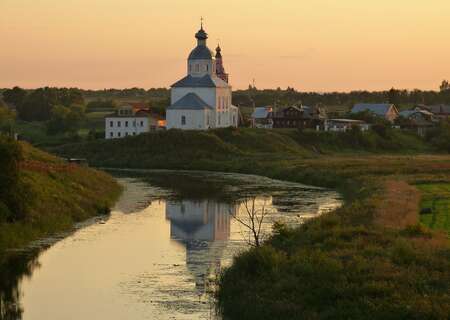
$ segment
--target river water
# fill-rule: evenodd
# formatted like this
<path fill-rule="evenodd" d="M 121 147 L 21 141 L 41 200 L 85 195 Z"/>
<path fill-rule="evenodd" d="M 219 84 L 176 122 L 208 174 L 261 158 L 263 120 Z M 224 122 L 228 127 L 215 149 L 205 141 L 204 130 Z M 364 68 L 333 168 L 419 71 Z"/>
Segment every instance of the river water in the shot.
<path fill-rule="evenodd" d="M 294 226 L 309 218 L 322 214 L 339 206 L 341 202 L 338 194 L 332 191 L 254 176 L 218 173 L 167 171 L 117 171 L 113 173 L 124 187 L 124 192 L 109 217 L 92 219 L 69 234 L 61 235 L 57 238 L 36 242 L 31 248 L 14 254 L 4 263 L 0 265 L 0 319 L 54 320 L 89 319 L 214 319 L 214 305 L 211 293 L 214 289 L 214 279 L 221 269 L 230 264 L 234 255 L 247 248 L 251 238 L 247 229 L 232 216 L 237 216 L 245 220 L 248 208 L 254 203 L 258 210 L 264 209 L 268 214 L 263 224 L 263 234 L 269 236 L 273 222 L 278 221 Z"/>

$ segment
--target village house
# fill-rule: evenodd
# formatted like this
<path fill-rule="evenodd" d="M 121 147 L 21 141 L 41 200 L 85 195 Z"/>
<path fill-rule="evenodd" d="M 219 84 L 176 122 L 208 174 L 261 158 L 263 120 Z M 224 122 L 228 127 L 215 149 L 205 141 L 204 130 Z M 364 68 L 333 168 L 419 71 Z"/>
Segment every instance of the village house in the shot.
<path fill-rule="evenodd" d="M 128 136 L 134 136 L 139 134 L 164 128 L 166 121 L 159 116 L 151 113 L 149 109 L 134 108 L 131 106 L 122 106 L 117 109 L 115 113 L 105 117 L 105 138 L 107 139 L 122 138 Z"/>
<path fill-rule="evenodd" d="M 427 110 L 418 108 L 411 110 L 406 110 L 399 112 L 399 116 L 406 120 L 402 122 L 401 127 L 406 129 L 410 129 L 417 130 L 418 135 L 424 136 L 427 130 L 432 127 L 435 126 L 438 121 L 434 114 Z"/>
<path fill-rule="evenodd" d="M 364 112 L 366 111 L 383 118 L 390 122 L 394 122 L 394 120 L 398 117 L 399 113 L 396 107 L 392 104 L 379 104 L 359 103 L 361 104 L 357 104 L 352 108 L 351 113 L 355 114 L 356 113 Z"/>
<path fill-rule="evenodd" d="M 210 128 L 237 127 L 239 118 L 238 108 L 232 105 L 232 87 L 228 84 L 229 76 L 225 71 L 222 59 L 221 48 L 217 46 L 215 57 L 207 45 L 208 36 L 204 29 L 202 24 L 200 30 L 194 35 L 197 40 L 197 45 L 190 53 L 187 60 L 187 75 L 175 83 L 171 87 L 171 105 L 166 109 L 167 129 L 175 128 L 186 130 L 206 130 Z"/>
<path fill-rule="evenodd" d="M 273 124 L 272 115 L 273 110 L 272 106 L 267 106 L 263 107 L 259 107 L 255 108 L 255 109 L 251 116 L 251 126 L 254 128 L 264 128 L 269 129 L 273 128 Z"/>
<path fill-rule="evenodd" d="M 431 106 L 425 106 L 425 109 L 429 111 L 435 115 L 437 117 L 442 119 L 446 119 L 450 118 L 450 105 L 435 105 Z"/>
<path fill-rule="evenodd" d="M 309 128 L 318 129 L 323 127 L 324 122 L 326 118 L 326 114 L 325 110 L 321 107 L 317 106 L 312 107 L 306 106 L 293 106 L 285 108 L 281 110 L 272 112 L 273 128 L 297 128 L 304 129 Z"/>
<path fill-rule="evenodd" d="M 370 129 L 370 125 L 365 122 L 361 120 L 347 119 L 329 119 L 325 121 L 324 131 L 339 132 L 345 132 L 352 129 L 353 127 L 357 127 L 362 131 L 366 131 Z"/>

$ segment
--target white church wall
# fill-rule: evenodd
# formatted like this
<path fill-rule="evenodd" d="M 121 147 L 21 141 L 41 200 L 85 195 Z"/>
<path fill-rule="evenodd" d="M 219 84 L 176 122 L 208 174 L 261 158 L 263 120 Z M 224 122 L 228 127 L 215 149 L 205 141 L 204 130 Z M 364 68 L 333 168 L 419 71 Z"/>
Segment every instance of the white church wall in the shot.
<path fill-rule="evenodd" d="M 227 127 L 231 125 L 230 118 L 231 96 L 231 86 L 226 88 L 216 88 L 216 127 Z"/>
<path fill-rule="evenodd" d="M 204 130 L 209 127 L 207 123 L 210 112 L 209 110 L 178 110 L 180 109 L 170 110 L 170 109 L 166 111 L 167 129 L 178 128 L 176 129 L 195 130 Z"/>

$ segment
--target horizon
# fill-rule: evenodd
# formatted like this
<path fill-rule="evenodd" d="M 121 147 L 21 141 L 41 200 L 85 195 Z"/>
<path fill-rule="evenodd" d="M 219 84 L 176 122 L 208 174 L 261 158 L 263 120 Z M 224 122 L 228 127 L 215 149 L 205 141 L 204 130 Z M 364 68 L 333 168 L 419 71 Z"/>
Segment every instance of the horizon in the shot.
<path fill-rule="evenodd" d="M 393 4 L 386 0 L 373 4 L 361 3 L 355 0 L 336 1 L 326 0 L 310 3 L 287 0 L 262 4 L 254 0 L 241 1 L 233 0 L 216 10 L 218 4 L 202 0 L 191 6 L 181 0 L 168 4 L 161 0 L 146 1 L 142 0 L 74 0 L 69 3 L 52 0 L 42 0 L 38 4 L 30 0 L 4 0 L 0 5 L 4 18 L 0 23 L 0 34 L 7 45 L 0 53 L 0 87 L 75 87 L 85 90 L 102 90 L 112 88 L 167 88 L 186 72 L 186 58 L 195 45 L 194 35 L 200 27 L 200 16 L 204 16 L 204 27 L 209 36 L 208 45 L 212 51 L 220 40 L 226 70 L 230 75 L 233 90 L 245 90 L 254 80 L 257 88 L 292 88 L 300 92 L 319 92 L 384 91 L 394 88 L 401 90 L 429 90 L 438 91 L 441 81 L 450 77 L 450 44 L 445 40 L 449 33 L 445 15 L 450 9 L 450 3 L 442 0 L 422 1 L 399 1 Z"/>

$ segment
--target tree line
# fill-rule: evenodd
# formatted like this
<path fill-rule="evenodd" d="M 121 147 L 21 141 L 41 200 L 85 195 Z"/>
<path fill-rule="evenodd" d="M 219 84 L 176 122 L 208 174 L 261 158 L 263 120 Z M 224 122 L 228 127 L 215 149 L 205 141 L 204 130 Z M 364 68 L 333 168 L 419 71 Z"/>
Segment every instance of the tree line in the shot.
<path fill-rule="evenodd" d="M 302 92 L 289 87 L 284 90 L 280 88 L 274 89 L 264 89 L 260 90 L 253 86 L 249 86 L 246 90 L 238 90 L 233 93 L 233 103 L 238 106 L 263 106 L 267 105 L 278 106 L 285 106 L 295 104 L 314 105 L 321 104 L 327 106 L 345 106 L 350 107 L 357 103 L 392 103 L 398 105 L 413 105 L 422 104 L 427 105 L 446 104 L 450 104 L 450 86 L 448 80 L 443 80 L 438 91 L 430 90 L 421 90 L 417 89 L 411 90 L 401 90 L 393 88 L 389 90 L 379 91 L 366 91 L 366 90 L 346 92 L 327 92 L 323 93 L 317 92 Z"/>
<path fill-rule="evenodd" d="M 148 90 L 140 88 L 93 90 L 84 90 L 76 88 L 53 88 L 47 87 L 29 90 L 18 87 L 10 89 L 0 89 L 5 103 L 15 108 L 18 119 L 26 121 L 43 121 L 48 122 L 47 126 L 49 133 L 67 132 L 75 129 L 83 119 L 85 112 L 106 111 L 114 111 L 118 106 L 118 101 L 142 101 L 156 113 L 164 115 L 166 107 L 170 105 L 170 90 L 166 88 L 153 88 Z M 383 91 L 360 91 L 319 93 L 321 92 L 302 92 L 290 87 L 283 89 L 258 89 L 254 86 L 250 86 L 245 90 L 238 90 L 233 92 L 233 104 L 240 107 L 252 107 L 269 105 L 278 106 L 286 106 L 296 104 L 334 106 L 351 106 L 360 102 L 381 103 L 389 102 L 401 106 L 408 106 L 420 104 L 430 105 L 439 104 L 450 104 L 450 83 L 445 79 L 436 91 L 430 90 L 399 90 L 394 88 Z M 3 119 L 12 117 L 2 107 L 0 98 L 0 126 Z"/>

